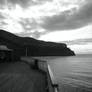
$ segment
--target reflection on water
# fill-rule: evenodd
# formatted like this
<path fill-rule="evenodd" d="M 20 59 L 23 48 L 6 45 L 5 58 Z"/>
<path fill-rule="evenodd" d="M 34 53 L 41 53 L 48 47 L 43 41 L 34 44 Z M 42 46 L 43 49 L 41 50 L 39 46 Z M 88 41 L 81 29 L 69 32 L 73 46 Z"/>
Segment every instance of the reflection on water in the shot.
<path fill-rule="evenodd" d="M 60 92 L 92 92 L 92 57 L 90 56 L 75 56 L 71 57 L 42 57 L 43 59 L 48 61 L 48 65 L 49 64 L 54 76 L 55 80 L 58 82 L 59 86 Z"/>

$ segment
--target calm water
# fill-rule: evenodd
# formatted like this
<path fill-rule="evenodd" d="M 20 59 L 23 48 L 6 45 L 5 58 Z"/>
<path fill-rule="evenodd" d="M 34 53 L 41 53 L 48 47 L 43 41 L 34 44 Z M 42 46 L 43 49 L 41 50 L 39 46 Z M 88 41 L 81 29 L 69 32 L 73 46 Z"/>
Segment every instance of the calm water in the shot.
<path fill-rule="evenodd" d="M 40 57 L 40 59 L 47 60 L 53 73 L 55 81 L 59 84 L 59 88 L 60 92 L 92 92 L 92 58 L 91 54 L 90 56 L 88 55 L 84 55 L 86 56 L 81 56 L 65 57 Z"/>

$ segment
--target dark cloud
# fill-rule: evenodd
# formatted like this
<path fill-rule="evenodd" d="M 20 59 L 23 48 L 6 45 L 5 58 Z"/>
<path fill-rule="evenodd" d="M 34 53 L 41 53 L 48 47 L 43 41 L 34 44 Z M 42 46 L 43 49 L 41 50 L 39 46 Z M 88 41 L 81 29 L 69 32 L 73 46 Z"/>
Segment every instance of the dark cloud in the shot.
<path fill-rule="evenodd" d="M 35 4 L 43 4 L 47 2 L 52 2 L 54 0 L 37 0 L 32 2 Z"/>
<path fill-rule="evenodd" d="M 34 19 L 26 18 L 22 18 L 20 22 L 19 20 L 19 22 L 22 26 L 25 31 L 26 32 L 30 32 L 28 31 L 32 32 L 30 31 L 36 29 L 37 25 L 36 21 Z"/>
<path fill-rule="evenodd" d="M 23 37 L 32 37 L 36 39 L 38 39 L 40 36 L 45 34 L 46 33 L 42 33 L 37 31 L 33 32 L 29 31 L 30 32 L 26 32 L 16 33 L 16 35 Z"/>
<path fill-rule="evenodd" d="M 0 20 L 5 19 L 5 17 L 0 11 Z"/>
<path fill-rule="evenodd" d="M 74 29 L 82 27 L 91 23 L 92 23 L 92 11 L 91 13 L 92 9 L 92 2 L 89 2 L 86 4 L 81 8 L 80 9 L 77 13 L 76 11 L 73 15 L 69 15 L 67 14 L 71 11 L 68 11 L 64 12 L 59 15 L 56 15 L 52 17 L 48 17 L 44 20 L 44 24 L 42 24 L 42 27 L 49 30 L 63 30 Z"/>
<path fill-rule="evenodd" d="M 32 24 L 29 20 L 31 19 L 27 18 L 22 18 L 20 22 L 19 22 L 22 26 L 24 29 L 24 30 L 28 31 L 26 30 L 31 30 L 31 23 Z M 28 28 L 27 29 L 28 24 L 30 27 Z"/>
<path fill-rule="evenodd" d="M 31 5 L 32 1 L 30 0 L 7 0 L 9 4 L 10 3 L 14 5 L 18 4 L 24 8 L 25 8 Z"/>
<path fill-rule="evenodd" d="M 5 5 L 5 0 L 0 0 L 0 5 L 1 7 L 4 3 Z"/>
<path fill-rule="evenodd" d="M 24 8 L 25 8 L 31 5 L 32 3 L 32 1 L 30 0 L 0 0 L 0 7 L 1 9 L 3 5 L 6 6 L 4 5 L 12 4 L 13 6 L 17 4 L 18 4 Z"/>
<path fill-rule="evenodd" d="M 6 23 L 2 20 L 6 19 L 4 15 L 1 13 L 0 14 L 0 27 L 4 26 L 2 25 L 7 25 L 7 23 Z"/>

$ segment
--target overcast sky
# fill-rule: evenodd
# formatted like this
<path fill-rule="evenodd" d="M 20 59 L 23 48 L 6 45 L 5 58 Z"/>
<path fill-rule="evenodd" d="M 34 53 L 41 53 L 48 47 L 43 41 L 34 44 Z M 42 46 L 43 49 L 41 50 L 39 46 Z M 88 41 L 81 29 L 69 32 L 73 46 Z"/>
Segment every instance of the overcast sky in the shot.
<path fill-rule="evenodd" d="M 21 36 L 26 36 L 33 37 L 37 39 L 48 41 L 60 42 L 64 42 L 72 49 L 77 53 L 92 53 L 92 13 L 92 0 L 0 0 L 0 28 L 4 29 L 10 32 L 17 34 Z"/>

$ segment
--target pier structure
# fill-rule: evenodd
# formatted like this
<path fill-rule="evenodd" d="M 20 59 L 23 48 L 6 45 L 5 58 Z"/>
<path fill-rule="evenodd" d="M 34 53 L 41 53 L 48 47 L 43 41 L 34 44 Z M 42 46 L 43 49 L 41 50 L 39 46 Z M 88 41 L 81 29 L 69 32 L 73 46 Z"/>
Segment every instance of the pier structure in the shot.
<path fill-rule="evenodd" d="M 47 61 L 42 60 L 37 57 L 23 57 L 21 58 L 23 62 L 23 60 L 26 61 L 27 61 L 28 65 L 30 62 L 30 65 L 33 65 L 33 69 L 35 69 L 43 71 L 46 73 L 47 86 L 46 90 L 48 91 L 46 92 L 59 92 L 59 86 L 55 79 L 52 71 L 50 66 L 47 62 Z"/>

